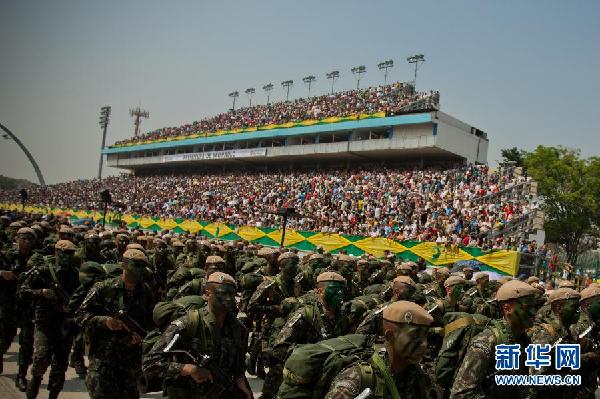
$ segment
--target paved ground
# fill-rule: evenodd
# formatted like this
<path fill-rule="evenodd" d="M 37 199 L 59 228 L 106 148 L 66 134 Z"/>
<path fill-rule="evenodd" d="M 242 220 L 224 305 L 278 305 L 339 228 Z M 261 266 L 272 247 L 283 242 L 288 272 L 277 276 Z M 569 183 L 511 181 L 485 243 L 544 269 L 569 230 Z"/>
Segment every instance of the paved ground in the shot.
<path fill-rule="evenodd" d="M 17 371 L 17 367 L 16 363 L 17 357 L 18 345 L 13 343 L 8 352 L 4 357 L 4 371 L 0 378 L 0 399 L 21 399 L 25 398 L 25 394 L 19 391 L 15 386 L 14 381 Z M 73 369 L 69 368 L 67 372 L 65 386 L 59 398 L 62 399 L 84 399 L 89 397 L 83 380 L 78 378 Z M 247 376 L 255 396 L 257 398 L 262 388 L 262 380 L 255 377 Z M 38 396 L 41 399 L 47 399 L 48 395 L 46 389 L 47 373 Z M 143 398 L 163 398 L 162 393 L 154 393 L 152 394 L 143 395 Z"/>

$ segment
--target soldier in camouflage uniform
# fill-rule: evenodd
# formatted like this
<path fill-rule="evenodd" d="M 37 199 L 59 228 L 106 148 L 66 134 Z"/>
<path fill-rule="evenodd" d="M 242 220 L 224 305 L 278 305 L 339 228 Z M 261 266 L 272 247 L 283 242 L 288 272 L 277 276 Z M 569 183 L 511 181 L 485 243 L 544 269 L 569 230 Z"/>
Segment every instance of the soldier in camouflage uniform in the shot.
<path fill-rule="evenodd" d="M 496 294 L 496 299 L 502 311 L 503 319 L 495 322 L 478 335 L 474 337 L 455 376 L 451 391 L 451 399 L 481 399 L 488 398 L 492 399 L 509 398 L 513 399 L 526 398 L 527 388 L 522 386 L 496 385 L 494 379 L 496 361 L 495 360 L 495 346 L 501 344 L 520 344 L 523 349 L 530 343 L 526 330 L 532 326 L 535 309 L 535 288 L 521 281 L 515 280 L 502 285 Z M 520 355 L 517 370 L 511 371 L 502 371 L 501 374 L 526 374 L 525 357 Z"/>
<path fill-rule="evenodd" d="M 68 306 L 70 297 L 75 291 L 79 284 L 78 268 L 79 262 L 75 256 L 76 246 L 68 240 L 59 240 L 55 246 L 55 256 L 47 258 L 44 265 L 36 267 L 35 272 L 31 273 L 22 284 L 19 293 L 22 297 L 34 302 L 35 314 L 34 318 L 35 324 L 33 364 L 31 371 L 32 377 L 28 384 L 26 394 L 28 399 L 33 399 L 37 397 L 44 373 L 51 365 L 48 387 L 49 399 L 56 399 L 63 387 L 65 379 L 65 373 L 68 366 L 68 358 L 73 337 L 70 331 L 62 331 L 70 312 Z"/>
<path fill-rule="evenodd" d="M 121 398 L 139 398 L 137 382 L 141 367 L 141 343 L 144 331 L 137 331 L 120 318 L 118 313 L 122 311 L 147 331 L 153 328 L 152 312 L 154 305 L 153 293 L 148 285 L 144 283 L 143 278 L 148 262 L 147 258 L 140 250 L 130 249 L 123 254 L 122 275 L 96 284 L 88 294 L 83 303 L 76 313 L 77 320 L 86 330 L 89 343 L 89 366 L 86 378 L 86 386 L 92 399 Z"/>
<path fill-rule="evenodd" d="M 578 391 L 576 397 L 579 399 L 594 399 L 596 390 L 598 389 L 598 378 L 600 367 L 600 287 L 596 286 L 589 286 L 581 291 L 580 305 L 582 312 L 577 323 L 572 328 L 581 345 L 581 368 L 577 371 L 582 377 L 582 383 L 580 387 L 574 388 Z"/>
<path fill-rule="evenodd" d="M 80 260 L 81 263 L 88 261 L 96 262 L 100 264 L 109 262 L 105 256 L 101 254 L 100 249 L 100 245 L 101 241 L 99 236 L 93 232 L 88 232 L 85 236 L 83 247 L 78 251 L 77 251 L 76 255 Z"/>
<path fill-rule="evenodd" d="M 445 267 L 436 267 L 433 272 L 433 277 L 434 281 L 425 289 L 424 294 L 427 296 L 432 296 L 440 299 L 446 297 L 446 291 L 444 287 L 444 283 L 446 279 L 450 276 L 449 270 Z"/>
<path fill-rule="evenodd" d="M 198 242 L 192 239 L 188 239 L 185 243 L 185 247 L 182 253 L 176 258 L 176 265 L 178 269 L 182 267 L 193 268 L 203 268 L 204 266 L 203 258 L 200 255 L 198 249 Z"/>
<path fill-rule="evenodd" d="M 277 358 L 272 355 L 272 348 L 269 348 L 269 338 L 272 334 L 271 330 L 275 319 L 281 316 L 281 304 L 284 299 L 294 296 L 294 278 L 298 270 L 298 258 L 296 254 L 292 252 L 286 252 L 279 256 L 278 261 L 281 272 L 274 277 L 265 276 L 264 280 L 258 287 L 248 303 L 248 315 L 260 325 L 259 338 L 259 342 L 262 361 L 269 366 L 269 371 L 266 375 L 265 382 L 263 386 L 262 397 L 265 399 L 274 397 L 281 382 L 281 375 L 283 368 L 283 363 Z M 249 366 L 253 366 L 252 362 Z"/>
<path fill-rule="evenodd" d="M 164 379 L 164 389 L 169 399 L 216 399 L 216 394 L 211 391 L 219 385 L 228 390 L 219 398 L 242 398 L 251 399 L 252 395 L 244 374 L 244 358 L 247 348 L 247 334 L 243 326 L 236 318 L 237 309 L 235 304 L 236 284 L 232 276 L 217 271 L 208 278 L 206 296 L 208 304 L 201 310 L 189 312 L 184 316 L 176 320 L 165 330 L 143 362 L 143 372 L 149 376 L 157 376 Z M 200 360 L 203 355 L 208 357 L 208 364 L 198 364 L 187 356 L 180 354 L 168 354 L 172 350 L 187 351 Z M 218 377 L 222 374 L 227 380 Z"/>
<path fill-rule="evenodd" d="M 377 308 L 369 311 L 365 316 L 363 320 L 357 328 L 356 331 L 357 334 L 363 334 L 382 335 L 382 333 L 379 329 L 381 326 L 383 309 L 388 305 L 394 302 L 402 300 L 407 301 L 411 301 L 416 291 L 416 284 L 409 276 L 397 276 L 390 284 L 392 295 L 390 301 L 384 303 Z"/>
<path fill-rule="evenodd" d="M 361 294 L 358 290 L 358 288 L 354 286 L 353 281 L 354 274 L 356 269 L 356 264 L 354 258 L 349 256 L 345 254 L 340 254 L 337 259 L 333 263 L 331 269 L 343 276 L 346 282 L 345 286 L 344 295 L 344 301 L 347 301 Z"/>
<path fill-rule="evenodd" d="M 469 289 L 462 297 L 459 303 L 459 307 L 461 311 L 469 313 L 478 313 L 493 318 L 500 318 L 500 314 L 497 305 L 494 300 L 495 292 L 493 292 L 489 283 L 489 275 L 484 272 L 480 272 L 475 275 L 476 286 Z"/>
<path fill-rule="evenodd" d="M 279 333 L 274 342 L 273 356 L 278 360 L 278 364 L 283 365 L 295 346 L 300 344 L 313 343 L 349 333 L 349 324 L 347 318 L 341 311 L 341 306 L 344 294 L 345 278 L 336 272 L 323 272 L 317 278 L 317 300 L 307 302 L 290 315 L 285 325 Z M 279 385 L 270 387 L 272 393 L 277 392 Z"/>
<path fill-rule="evenodd" d="M 36 244 L 35 233 L 31 228 L 23 227 L 16 232 L 16 248 L 9 249 L 4 255 L 2 269 L 0 273 L 0 358 L 4 355 L 10 346 L 18 328 L 20 329 L 19 337 L 18 371 L 15 382 L 18 389 L 24 392 L 27 385 L 26 377 L 28 368 L 32 362 L 33 350 L 33 338 L 34 332 L 32 308 L 28 302 L 17 298 L 17 292 L 20 285 L 18 279 L 20 274 L 26 272 L 29 268 L 28 264 L 32 258 L 38 263 L 43 261 L 43 257 L 34 252 Z M 0 371 L 2 371 L 2 361 L 0 361 Z"/>
<path fill-rule="evenodd" d="M 345 369 L 334 379 L 325 399 L 353 399 L 368 389 L 372 392 L 369 398 L 400 399 L 410 399 L 414 398 L 427 399 L 432 386 L 431 381 L 419 366 L 419 362 L 427 347 L 427 337 L 429 327 L 433 321 L 432 317 L 421 307 L 414 303 L 406 301 L 397 301 L 384 308 L 381 327 L 384 339 L 384 349 L 374 353 L 369 361 L 355 363 Z"/>
<path fill-rule="evenodd" d="M 368 260 L 364 259 L 361 259 L 356 262 L 356 271 L 352 280 L 352 282 L 354 293 L 353 297 L 356 297 L 362 295 L 364 290 L 367 286 L 372 284 L 369 278 L 372 274 L 372 270 L 374 270 Z"/>
<path fill-rule="evenodd" d="M 159 238 L 155 238 L 153 241 L 154 247 L 153 253 L 149 256 L 149 261 L 159 287 L 160 298 L 156 300 L 164 298 L 164 294 L 166 293 L 166 289 L 169 271 L 174 270 L 175 266 L 175 259 L 169 250 L 165 241 Z"/>
<path fill-rule="evenodd" d="M 316 282 L 316 278 L 320 273 L 324 271 L 323 255 L 318 253 L 306 255 L 300 265 L 300 269 L 295 279 L 295 295 L 299 296 L 315 288 Z"/>
<path fill-rule="evenodd" d="M 548 344 L 553 346 L 558 343 L 567 344 L 578 344 L 577 337 L 573 335 L 570 329 L 571 325 L 577 322 L 580 310 L 579 305 L 580 294 L 575 290 L 568 288 L 560 288 L 553 291 L 549 296 L 549 300 L 552 312 L 550 319 L 545 323 L 537 323 L 529 332 L 532 343 L 544 345 Z M 554 386 L 552 387 L 540 387 L 531 388 L 530 398 L 566 398 L 575 397 L 576 390 L 571 387 Z M 557 370 L 553 367 L 542 367 L 539 371 L 532 367 L 530 367 L 530 374 L 563 374 L 571 372 L 565 369 Z M 553 356 L 552 364 L 556 364 Z"/>

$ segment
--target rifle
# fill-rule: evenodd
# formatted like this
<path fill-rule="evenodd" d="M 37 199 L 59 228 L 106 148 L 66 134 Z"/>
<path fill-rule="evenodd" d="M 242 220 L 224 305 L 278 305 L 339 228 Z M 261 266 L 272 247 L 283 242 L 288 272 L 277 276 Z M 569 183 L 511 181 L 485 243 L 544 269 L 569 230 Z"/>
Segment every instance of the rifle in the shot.
<path fill-rule="evenodd" d="M 49 281 L 41 275 L 39 269 L 38 270 L 39 265 L 34 265 L 31 269 L 24 273 L 19 276 L 21 281 L 25 281 L 26 279 L 35 274 L 42 282 L 55 292 L 62 305 L 68 305 L 70 296 L 57 282 L 53 281 L 51 282 Z"/>
<path fill-rule="evenodd" d="M 127 329 L 130 333 L 134 333 L 138 335 L 143 338 L 147 335 L 148 331 L 143 327 L 124 310 L 122 309 L 118 309 L 109 308 L 107 305 L 103 304 L 103 308 L 109 313 L 110 317 L 117 319 L 124 323 Z"/>
<path fill-rule="evenodd" d="M 209 399 L 245 399 L 246 395 L 237 387 L 233 377 L 226 374 L 216 365 L 215 365 L 211 356 L 204 354 L 200 354 L 196 357 L 189 352 L 184 350 L 171 350 L 171 348 L 178 339 L 180 334 L 176 334 L 169 344 L 163 349 L 163 354 L 167 356 L 182 356 L 198 367 L 208 369 L 211 373 L 214 380 L 210 383 L 210 387 L 203 396 Z"/>

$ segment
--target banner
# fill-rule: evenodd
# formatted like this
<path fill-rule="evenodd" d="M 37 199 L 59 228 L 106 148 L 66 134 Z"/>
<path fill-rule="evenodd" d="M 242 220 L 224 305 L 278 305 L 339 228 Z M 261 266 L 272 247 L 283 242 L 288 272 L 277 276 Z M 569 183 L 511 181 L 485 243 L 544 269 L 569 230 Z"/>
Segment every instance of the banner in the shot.
<path fill-rule="evenodd" d="M 421 258 L 431 265 L 435 266 L 448 265 L 458 261 L 474 260 L 480 263 L 480 269 L 492 271 L 505 275 L 515 276 L 519 270 L 520 260 L 519 253 L 515 251 L 501 250 L 484 251 L 476 247 L 452 246 L 441 246 L 433 242 L 405 241 L 396 241 L 390 239 L 317 232 L 301 231 L 286 229 L 284 246 L 304 251 L 313 251 L 320 247 L 335 254 L 343 250 L 350 255 L 358 256 L 367 253 L 380 258 L 387 249 L 401 259 L 416 261 Z M 282 229 L 248 226 L 239 226 L 186 219 L 177 219 L 154 217 L 133 214 L 107 213 L 107 225 L 117 226 L 119 221 L 124 223 L 130 228 L 138 228 L 155 231 L 170 230 L 176 233 L 197 233 L 205 237 L 226 240 L 245 240 L 263 245 L 277 247 L 281 244 Z M 72 223 L 82 220 L 92 220 L 98 223 L 102 221 L 102 213 L 98 211 L 26 206 L 25 211 L 33 213 L 48 214 L 69 218 Z M 21 211 L 21 205 L 14 204 L 0 204 L 0 208 Z"/>
<path fill-rule="evenodd" d="M 162 163 L 170 162 L 185 161 L 214 160 L 212 159 L 225 159 L 249 157 L 266 156 L 266 148 L 256 148 L 254 149 L 239 149 L 220 151 L 214 151 L 198 153 L 190 153 L 162 156 Z"/>

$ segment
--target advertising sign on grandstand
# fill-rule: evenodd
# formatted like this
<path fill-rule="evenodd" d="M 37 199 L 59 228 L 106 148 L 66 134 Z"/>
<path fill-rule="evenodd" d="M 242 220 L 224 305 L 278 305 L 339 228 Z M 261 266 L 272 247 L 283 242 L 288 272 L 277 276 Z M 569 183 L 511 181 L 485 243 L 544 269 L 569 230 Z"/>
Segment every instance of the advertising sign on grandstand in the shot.
<path fill-rule="evenodd" d="M 223 159 L 249 157 L 264 156 L 266 155 L 266 148 L 258 148 L 254 149 L 241 149 L 221 151 L 214 151 L 199 153 L 191 153 L 171 155 L 166 155 L 162 157 L 162 163 L 178 161 L 189 161 L 204 160 Z"/>

